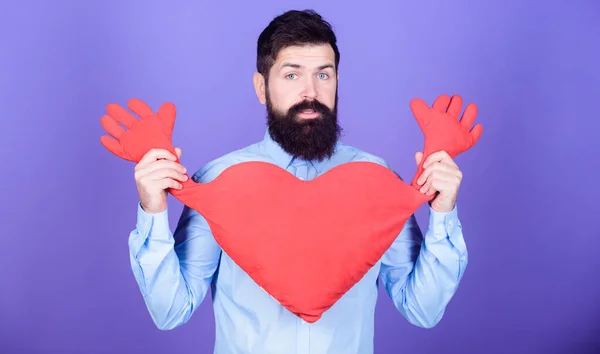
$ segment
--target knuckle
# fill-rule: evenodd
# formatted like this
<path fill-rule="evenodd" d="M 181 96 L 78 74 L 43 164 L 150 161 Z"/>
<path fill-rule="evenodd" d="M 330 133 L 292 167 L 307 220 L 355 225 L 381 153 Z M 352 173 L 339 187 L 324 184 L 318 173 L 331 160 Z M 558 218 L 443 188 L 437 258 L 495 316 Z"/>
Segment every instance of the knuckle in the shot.
<path fill-rule="evenodd" d="M 148 176 L 143 176 L 141 177 L 140 177 L 139 181 L 140 185 L 148 187 L 147 186 L 149 181 L 148 180 Z"/>

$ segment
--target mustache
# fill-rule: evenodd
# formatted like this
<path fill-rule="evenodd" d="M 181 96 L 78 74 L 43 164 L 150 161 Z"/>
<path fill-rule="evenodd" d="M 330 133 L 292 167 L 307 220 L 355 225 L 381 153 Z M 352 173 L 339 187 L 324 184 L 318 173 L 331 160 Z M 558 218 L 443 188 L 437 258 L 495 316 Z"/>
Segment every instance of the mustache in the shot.
<path fill-rule="evenodd" d="M 304 110 L 312 110 L 324 114 L 331 113 L 331 109 L 317 100 L 305 100 L 298 103 L 288 109 L 289 114 L 296 114 Z"/>

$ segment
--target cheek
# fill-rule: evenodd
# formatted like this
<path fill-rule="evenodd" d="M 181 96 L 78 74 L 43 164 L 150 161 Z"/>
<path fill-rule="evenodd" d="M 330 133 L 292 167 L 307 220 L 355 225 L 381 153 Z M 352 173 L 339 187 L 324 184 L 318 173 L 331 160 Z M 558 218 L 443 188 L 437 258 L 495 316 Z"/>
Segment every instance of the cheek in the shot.
<path fill-rule="evenodd" d="M 277 109 L 286 110 L 297 102 L 299 95 L 299 90 L 293 85 L 275 85 L 270 91 L 270 96 L 273 106 L 279 108 Z"/>
<path fill-rule="evenodd" d="M 330 107 L 333 107 L 335 104 L 336 86 L 334 82 L 324 84 L 320 87 L 319 92 L 320 101 Z"/>

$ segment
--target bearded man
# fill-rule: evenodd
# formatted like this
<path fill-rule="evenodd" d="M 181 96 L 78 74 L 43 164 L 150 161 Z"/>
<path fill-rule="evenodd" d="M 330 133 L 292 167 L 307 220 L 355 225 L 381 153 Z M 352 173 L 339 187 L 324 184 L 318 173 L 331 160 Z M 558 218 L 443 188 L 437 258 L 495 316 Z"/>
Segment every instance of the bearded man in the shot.
<path fill-rule="evenodd" d="M 214 353 L 330 353 L 373 353 L 374 317 L 379 281 L 383 284 L 400 314 L 417 327 L 431 328 L 439 322 L 465 270 L 467 253 L 456 209 L 456 199 L 461 173 L 452 159 L 442 151 L 430 155 L 421 178 L 422 193 L 436 196 L 429 204 L 430 217 L 428 231 L 423 236 L 413 214 L 389 249 L 374 267 L 315 323 L 307 323 L 287 310 L 255 283 L 218 245 L 206 220 L 195 210 L 184 207 L 175 231 L 171 232 L 168 222 L 167 188 L 181 188 L 187 170 L 176 161 L 182 150 L 176 149 L 176 156 L 165 150 L 149 151 L 134 169 L 139 198 L 136 228 L 128 235 L 132 270 L 153 320 L 159 329 L 169 330 L 186 323 L 211 290 L 216 330 Z M 274 19 L 259 36 L 257 46 L 257 70 L 252 80 L 259 101 L 267 107 L 267 128 L 261 141 L 213 160 L 194 173 L 191 178 L 198 183 L 208 183 L 233 164 L 251 161 L 261 161 L 275 164 L 301 180 L 309 181 L 342 164 L 358 161 L 373 162 L 389 168 L 382 158 L 340 142 L 340 128 L 337 117 L 339 52 L 336 37 L 330 25 L 315 11 L 288 11 Z M 422 153 L 416 152 L 415 163 L 420 164 Z"/>

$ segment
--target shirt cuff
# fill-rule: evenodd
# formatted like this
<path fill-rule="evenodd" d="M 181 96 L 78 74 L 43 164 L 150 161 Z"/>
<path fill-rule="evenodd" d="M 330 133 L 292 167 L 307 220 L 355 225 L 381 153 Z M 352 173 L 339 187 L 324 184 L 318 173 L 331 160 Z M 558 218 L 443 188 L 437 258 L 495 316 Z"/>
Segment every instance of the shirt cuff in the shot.
<path fill-rule="evenodd" d="M 137 214 L 136 231 L 132 234 L 138 237 L 132 237 L 131 242 L 135 249 L 139 249 L 144 244 L 148 238 L 155 240 L 169 240 L 172 236 L 170 232 L 168 216 L 168 208 L 158 213 L 150 214 L 143 209 L 140 202 L 137 203 Z"/>
<path fill-rule="evenodd" d="M 434 210 L 430 205 L 429 208 L 430 213 L 429 220 L 429 234 L 425 241 L 428 243 L 433 243 L 448 239 L 449 237 L 452 242 L 458 228 L 461 228 L 458 216 L 457 203 L 451 211 L 445 212 L 441 212 Z"/>

